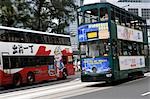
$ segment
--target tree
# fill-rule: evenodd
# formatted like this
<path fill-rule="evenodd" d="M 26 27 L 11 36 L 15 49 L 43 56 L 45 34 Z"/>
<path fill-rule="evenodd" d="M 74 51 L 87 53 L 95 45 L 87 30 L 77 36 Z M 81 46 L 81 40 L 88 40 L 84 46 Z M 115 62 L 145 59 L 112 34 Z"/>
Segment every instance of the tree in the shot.
<path fill-rule="evenodd" d="M 16 20 L 16 13 L 14 9 L 10 0 L 1 0 L 0 7 L 0 22 L 2 25 L 9 26 L 15 26 Z"/>
<path fill-rule="evenodd" d="M 68 25 L 70 21 L 73 21 L 75 17 L 74 16 L 72 12 L 76 9 L 77 6 L 75 5 L 73 0 L 10 0 L 10 5 L 13 6 L 13 13 L 11 13 L 11 18 L 10 16 L 9 19 L 15 19 L 16 25 L 15 23 L 15 27 L 29 28 L 34 30 L 47 31 L 50 27 L 52 30 L 52 32 L 59 33 L 63 33 L 64 28 Z M 6 21 L 7 20 L 5 20 L 2 22 L 3 26 Z M 8 8 L 11 6 L 7 6 L 5 5 L 6 8 Z M 3 19 L 1 18 L 0 18 L 1 21 Z M 6 19 L 8 19 L 8 18 L 7 16 Z M 6 16 L 8 15 L 6 14 L 5 14 Z M 3 13 L 3 8 L 2 11 Z M 3 0 L 5 1 L 7 0 Z M 14 13 L 16 14 L 13 14 Z M 54 21 L 55 20 L 57 21 Z"/>

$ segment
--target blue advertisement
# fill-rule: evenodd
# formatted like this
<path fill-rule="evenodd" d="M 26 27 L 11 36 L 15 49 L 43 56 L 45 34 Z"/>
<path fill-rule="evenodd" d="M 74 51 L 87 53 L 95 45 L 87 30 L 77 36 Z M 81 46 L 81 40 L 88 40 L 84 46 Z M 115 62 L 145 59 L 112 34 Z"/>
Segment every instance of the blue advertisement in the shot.
<path fill-rule="evenodd" d="M 107 58 L 86 58 L 88 59 L 84 59 L 81 61 L 82 71 L 83 71 L 87 73 L 104 73 L 110 70 L 111 69 L 110 66 L 109 59 Z"/>
<path fill-rule="evenodd" d="M 78 36 L 79 42 L 89 41 L 88 40 L 87 33 L 94 32 L 98 32 L 98 26 L 97 28 L 93 27 L 95 28 L 89 28 L 89 25 L 85 25 L 79 28 L 78 29 Z M 98 38 L 98 37 L 97 36 L 97 38 Z"/>
<path fill-rule="evenodd" d="M 79 42 L 84 42 L 93 40 L 102 39 L 108 39 L 109 37 L 108 22 L 104 22 L 106 23 L 96 23 L 83 25 L 78 28 L 78 38 Z"/>

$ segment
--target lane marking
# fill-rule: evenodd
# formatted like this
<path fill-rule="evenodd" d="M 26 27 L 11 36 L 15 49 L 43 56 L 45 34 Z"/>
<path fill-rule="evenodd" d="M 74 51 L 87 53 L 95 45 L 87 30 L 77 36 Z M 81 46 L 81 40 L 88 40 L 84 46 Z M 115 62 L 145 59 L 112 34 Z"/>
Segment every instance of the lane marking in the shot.
<path fill-rule="evenodd" d="M 22 95 L 30 93 L 33 93 L 41 91 L 50 90 L 61 88 L 68 86 L 67 87 L 74 85 L 80 84 L 82 82 L 80 81 L 73 81 L 75 82 L 70 82 L 59 84 L 47 86 L 39 87 L 31 89 L 28 89 L 16 91 L 8 93 L 4 93 L 0 95 L 0 99 L 3 97 L 5 97 L 8 96 L 6 97 L 11 96 L 18 95 Z"/>
<path fill-rule="evenodd" d="M 145 96 L 150 95 L 150 92 L 146 92 L 146 93 L 141 94 L 141 96 Z"/>
<path fill-rule="evenodd" d="M 50 87 L 44 89 L 46 90 L 41 90 L 41 88 L 38 88 L 31 91 L 27 90 L 26 91 L 24 90 L 17 92 L 16 92 L 9 94 L 2 95 L 1 94 L 0 99 L 5 99 L 3 98 L 8 99 L 28 99 L 40 97 L 52 94 L 54 94 L 62 92 L 71 90 L 84 87 L 87 86 L 96 84 L 100 84 L 100 82 L 95 82 L 85 83 L 81 83 L 81 81 L 76 81 L 79 83 L 69 83 L 70 85 L 67 84 L 66 86 L 59 86 L 58 88 L 58 86 L 54 89 L 50 88 Z"/>
<path fill-rule="evenodd" d="M 150 77 L 150 72 L 146 73 L 145 72 L 144 76 Z"/>
<path fill-rule="evenodd" d="M 99 91 L 103 90 L 108 89 L 113 87 L 105 87 L 97 88 L 93 87 L 95 88 L 89 88 L 85 87 L 83 88 L 74 90 L 68 91 L 61 93 L 57 94 L 49 95 L 42 97 L 32 98 L 35 99 L 61 99 L 68 98 L 80 95 L 82 95 L 95 92 L 98 91 Z"/>

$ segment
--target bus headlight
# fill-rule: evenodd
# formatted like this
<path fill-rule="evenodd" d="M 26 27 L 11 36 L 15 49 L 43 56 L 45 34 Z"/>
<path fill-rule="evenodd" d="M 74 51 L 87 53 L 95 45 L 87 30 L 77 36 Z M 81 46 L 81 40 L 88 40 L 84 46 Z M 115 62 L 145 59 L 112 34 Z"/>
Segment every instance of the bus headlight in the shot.
<path fill-rule="evenodd" d="M 106 74 L 106 77 L 112 77 L 112 74 Z"/>

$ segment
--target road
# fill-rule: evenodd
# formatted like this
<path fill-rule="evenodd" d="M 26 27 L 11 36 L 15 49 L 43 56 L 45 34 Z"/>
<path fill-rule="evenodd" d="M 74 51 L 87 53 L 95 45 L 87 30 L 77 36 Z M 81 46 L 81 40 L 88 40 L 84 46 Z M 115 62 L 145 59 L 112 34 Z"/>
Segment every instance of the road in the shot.
<path fill-rule="evenodd" d="M 120 85 L 114 86 L 110 88 L 104 90 L 92 92 L 93 93 L 88 93 L 72 97 L 66 98 L 64 99 L 150 99 L 150 78 L 148 77 L 149 78 L 144 78 L 136 80 L 130 82 L 124 83 Z M 100 89 L 101 86 L 95 86 L 94 90 L 95 89 Z"/>
<path fill-rule="evenodd" d="M 54 81 L 56 80 L 52 81 L 49 81 L 45 82 L 47 81 L 39 83 L 29 86 L 30 85 L 23 85 L 19 88 L 15 88 L 11 86 L 7 86 L 9 87 L 7 88 L 0 87 L 0 94 L 12 92 L 17 91 L 26 90 L 34 88 L 42 87 L 47 86 L 55 85 L 63 83 L 66 83 L 71 81 L 77 78 L 80 78 L 80 72 L 76 72 L 76 75 L 74 75 L 68 76 L 66 80 L 60 80 Z"/>
<path fill-rule="evenodd" d="M 84 82 L 84 83 L 79 80 L 81 79 L 77 77 L 77 78 L 64 83 L 61 83 L 48 86 L 42 86 L 34 88 L 21 90 L 7 93 L 0 94 L 0 99 L 150 99 L 150 77 L 147 77 L 135 80 L 128 82 L 126 82 L 113 86 L 108 85 L 103 82 L 91 82 L 93 83 L 88 82 Z"/>

